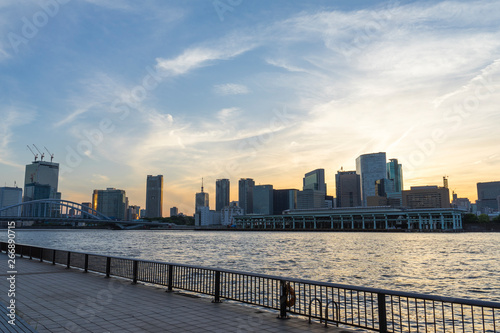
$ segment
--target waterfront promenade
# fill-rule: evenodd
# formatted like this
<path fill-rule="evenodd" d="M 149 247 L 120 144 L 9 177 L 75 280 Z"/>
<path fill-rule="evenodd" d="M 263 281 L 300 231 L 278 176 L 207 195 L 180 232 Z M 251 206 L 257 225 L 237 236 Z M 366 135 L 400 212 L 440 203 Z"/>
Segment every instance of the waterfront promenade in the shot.
<path fill-rule="evenodd" d="M 208 298 L 201 298 L 178 292 L 165 292 L 165 289 L 140 284 L 132 285 L 130 281 L 117 278 L 106 278 L 102 275 L 93 273 L 84 273 L 78 269 L 67 269 L 63 266 L 16 257 L 16 297 L 17 313 L 34 331 L 41 332 L 203 332 L 352 332 L 351 330 L 340 328 L 330 325 L 326 328 L 318 323 L 308 324 L 307 320 L 295 317 L 285 320 L 276 319 L 277 313 L 228 302 L 214 303 Z M 0 301 L 4 306 L 8 304 L 7 255 L 3 253 L 0 256 Z M 0 324 L 6 327 L 8 318 L 3 315 Z M 18 327 L 14 332 L 25 332 Z"/>

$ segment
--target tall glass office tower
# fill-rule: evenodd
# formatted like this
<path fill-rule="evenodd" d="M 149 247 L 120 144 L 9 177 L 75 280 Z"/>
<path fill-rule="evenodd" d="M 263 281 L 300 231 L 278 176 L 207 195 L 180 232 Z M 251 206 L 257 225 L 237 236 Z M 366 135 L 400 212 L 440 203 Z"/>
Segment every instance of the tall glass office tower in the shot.
<path fill-rule="evenodd" d="M 356 173 L 360 175 L 361 191 L 361 197 L 363 206 L 367 206 L 367 196 L 376 196 L 376 181 L 382 179 L 386 179 L 387 175 L 386 160 L 386 152 L 378 152 L 380 153 L 375 153 L 360 155 L 356 160 Z"/>
<path fill-rule="evenodd" d="M 403 189 L 403 176 L 402 165 L 398 164 L 398 160 L 396 159 L 390 159 L 388 163 L 387 164 L 387 179 L 393 180 L 394 182 L 394 188 L 395 192 L 401 192 Z"/>

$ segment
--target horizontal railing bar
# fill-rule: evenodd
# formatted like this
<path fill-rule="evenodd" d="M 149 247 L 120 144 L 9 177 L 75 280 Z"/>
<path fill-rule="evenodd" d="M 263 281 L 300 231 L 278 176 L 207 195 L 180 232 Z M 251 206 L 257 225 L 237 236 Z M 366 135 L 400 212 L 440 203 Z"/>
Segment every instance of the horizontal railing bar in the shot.
<path fill-rule="evenodd" d="M 316 286 L 321 286 L 363 292 L 384 294 L 388 296 L 398 296 L 408 298 L 423 300 L 430 300 L 448 303 L 455 303 L 472 306 L 476 306 L 500 309 L 500 302 L 495 302 L 462 298 L 458 298 L 415 293 L 382 289 L 333 283 L 278 276 L 265 274 L 244 272 L 240 271 L 220 268 L 207 267 L 158 261 L 107 255 L 90 253 L 49 248 L 44 248 L 44 250 L 51 250 L 69 252 L 76 254 L 86 254 L 106 258 L 126 260 L 168 265 L 176 267 L 180 267 L 200 269 L 208 271 L 216 271 L 250 277 L 257 277 L 275 281 L 284 280 L 291 282 Z M 17 246 L 42 248 L 42 247 L 16 243 Z M 3 244 L 9 244 L 6 242 L 0 242 Z"/>

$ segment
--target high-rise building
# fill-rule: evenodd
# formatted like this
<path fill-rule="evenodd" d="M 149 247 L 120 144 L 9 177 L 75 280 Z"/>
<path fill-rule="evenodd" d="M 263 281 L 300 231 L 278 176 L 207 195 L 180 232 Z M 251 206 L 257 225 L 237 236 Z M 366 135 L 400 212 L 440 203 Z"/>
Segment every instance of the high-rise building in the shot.
<path fill-rule="evenodd" d="M 253 213 L 263 215 L 273 215 L 273 185 L 256 185 L 253 190 Z"/>
<path fill-rule="evenodd" d="M 130 205 L 127 210 L 127 220 L 134 221 L 134 220 L 138 220 L 140 217 L 140 210 L 141 210 L 140 206 L 134 205 Z"/>
<path fill-rule="evenodd" d="M 45 199 L 56 199 L 60 198 L 60 193 L 58 193 L 58 186 L 59 164 L 45 161 L 35 161 L 25 167 L 25 179 L 24 200 L 25 202 L 34 200 Z"/>
<path fill-rule="evenodd" d="M 295 209 L 297 208 L 297 197 L 298 189 L 282 189 L 278 190 L 273 190 L 273 215 L 282 215 L 283 211 Z"/>
<path fill-rule="evenodd" d="M 297 192 L 297 209 L 310 209 L 327 208 L 327 205 L 325 193 L 322 191 L 318 191 L 310 189 L 305 189 L 305 190 Z"/>
<path fill-rule="evenodd" d="M 452 206 L 450 204 L 449 189 L 444 187 L 432 186 L 417 186 L 415 187 L 411 187 L 410 190 L 406 190 L 402 191 L 402 202 L 403 206 L 413 209 L 442 208 L 449 208 Z"/>
<path fill-rule="evenodd" d="M 403 174 L 402 165 L 398 163 L 398 159 L 390 159 L 386 166 L 387 166 L 387 179 L 393 180 L 394 182 L 394 192 L 401 192 L 403 189 Z"/>
<path fill-rule="evenodd" d="M 303 179 L 303 190 L 312 190 L 324 192 L 325 196 L 327 192 L 327 186 L 325 182 L 325 176 L 324 169 L 317 169 L 310 172 L 306 173 Z"/>
<path fill-rule="evenodd" d="M 233 201 L 227 206 L 222 209 L 221 214 L 221 224 L 224 225 L 233 225 L 234 223 L 234 216 L 244 215 L 242 208 L 238 206 L 238 202 L 237 201 Z"/>
<path fill-rule="evenodd" d="M 92 200 L 92 208 L 97 211 L 113 219 L 120 220 L 125 220 L 127 217 L 127 213 L 128 205 L 127 203 L 128 199 L 124 190 L 113 188 L 108 188 L 105 190 L 94 190 Z"/>
<path fill-rule="evenodd" d="M 230 201 L 230 183 L 229 179 L 217 179 L 216 182 L 216 211 L 220 211 L 225 207 L 229 205 Z"/>
<path fill-rule="evenodd" d="M 355 172 L 357 171 L 341 171 L 343 170 L 337 172 L 336 177 L 336 193 L 337 207 L 356 207 L 361 206 L 360 177 L 361 176 Z"/>
<path fill-rule="evenodd" d="M 152 176 L 151 174 L 147 176 L 146 201 L 146 217 L 150 218 L 163 217 L 163 213 L 162 209 L 163 205 L 163 175 Z"/>
<path fill-rule="evenodd" d="M 305 209 L 326 208 L 327 204 L 326 200 L 327 186 L 325 182 L 325 178 L 324 169 L 316 169 L 305 174 L 303 181 L 303 190 L 297 193 L 297 209 Z"/>
<path fill-rule="evenodd" d="M 243 178 L 239 180 L 239 207 L 244 209 L 244 214 L 253 214 L 253 192 L 255 184 L 254 180 L 250 178 Z"/>
<path fill-rule="evenodd" d="M 375 185 L 376 181 L 381 179 L 385 179 L 387 175 L 386 156 L 386 152 L 380 152 L 378 153 L 364 154 L 359 156 L 356 160 L 356 173 L 360 175 L 361 193 L 362 205 L 367 207 L 367 196 L 375 196 Z"/>
<path fill-rule="evenodd" d="M 3 208 L 15 205 L 22 203 L 22 188 L 14 187 L 0 187 L 0 209 Z M 17 206 L 19 207 L 14 207 L 1 212 L 0 216 L 6 216 L 21 217 L 21 206 Z"/>
<path fill-rule="evenodd" d="M 170 210 L 170 217 L 173 217 L 178 215 L 179 214 L 178 209 L 177 207 L 171 207 Z"/>
<path fill-rule="evenodd" d="M 500 194 L 500 181 L 494 181 L 492 182 L 483 182 L 477 183 L 477 196 L 478 194 L 477 209 L 482 213 L 487 213 L 499 210 L 499 206 L 497 198 Z"/>
<path fill-rule="evenodd" d="M 205 192 L 204 191 L 203 182 L 203 178 L 202 181 L 201 192 L 197 193 L 196 192 L 195 201 L 195 214 L 199 213 L 202 207 L 209 207 L 209 194 Z"/>

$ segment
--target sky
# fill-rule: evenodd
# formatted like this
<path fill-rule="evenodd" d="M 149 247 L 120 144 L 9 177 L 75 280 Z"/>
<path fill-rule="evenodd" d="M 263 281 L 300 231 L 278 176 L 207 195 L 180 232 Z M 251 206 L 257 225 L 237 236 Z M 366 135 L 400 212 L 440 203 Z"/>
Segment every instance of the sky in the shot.
<path fill-rule="evenodd" d="M 237 200 L 239 178 L 253 178 L 257 184 L 272 184 L 276 188 L 301 188 L 305 172 L 324 167 L 329 195 L 335 195 L 335 174 L 339 169 L 354 170 L 356 156 L 367 153 L 386 151 L 388 158 L 398 158 L 403 167 L 405 189 L 420 185 L 442 185 L 442 176 L 449 176 L 449 187 L 461 197 L 477 200 L 476 182 L 500 181 L 500 33 L 500 1 L 451 1 L 191 0 L 167 1 L 89 0 L 0 0 L 0 186 L 24 185 L 24 167 L 34 159 L 27 146 L 35 144 L 42 151 L 46 146 L 60 165 L 59 189 L 63 199 L 79 202 L 90 202 L 92 190 L 112 187 L 125 190 L 131 204 L 145 206 L 146 176 L 164 174 L 164 217 L 173 205 L 186 214 L 193 214 L 195 193 L 200 191 L 202 177 L 211 207 L 215 208 L 215 179 L 230 178 L 232 200 Z"/>

